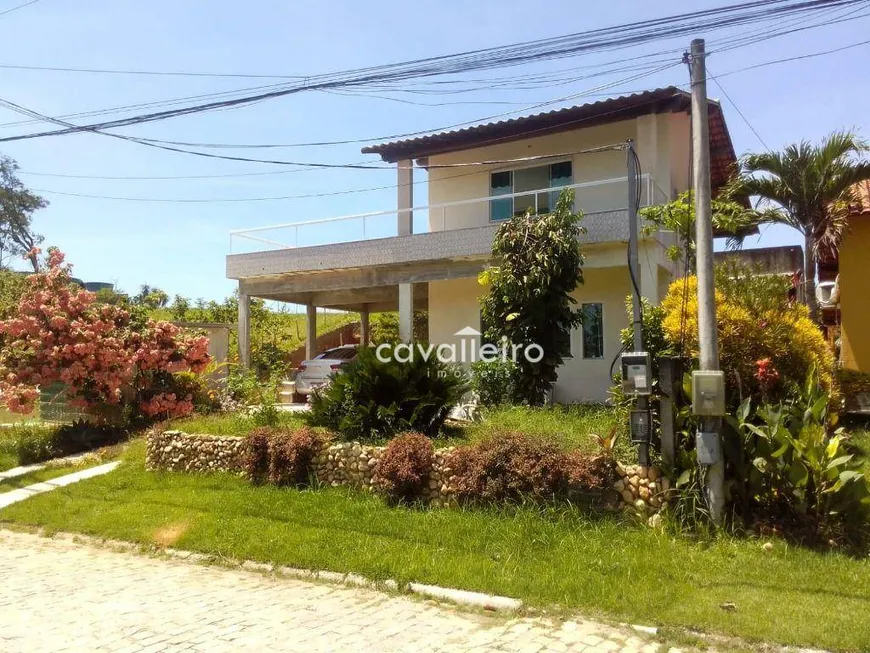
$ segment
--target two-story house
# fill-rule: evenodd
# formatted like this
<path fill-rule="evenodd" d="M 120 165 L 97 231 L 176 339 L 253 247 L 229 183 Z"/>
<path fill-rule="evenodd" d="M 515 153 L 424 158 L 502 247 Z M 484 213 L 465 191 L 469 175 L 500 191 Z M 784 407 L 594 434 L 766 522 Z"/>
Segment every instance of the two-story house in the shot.
<path fill-rule="evenodd" d="M 574 188 L 576 208 L 584 212 L 584 284 L 573 293 L 584 312 L 584 324 L 570 337 L 570 356 L 560 370 L 553 398 L 560 403 L 606 401 L 613 361 L 620 351 L 619 331 L 629 324 L 624 304 L 631 291 L 627 252 L 629 191 L 626 142 L 632 141 L 640 162 L 639 194 L 641 206 L 669 201 L 688 188 L 690 177 L 690 95 L 680 89 L 670 87 L 554 111 L 363 148 L 398 167 L 398 203 L 395 211 L 319 221 L 323 225 L 344 225 L 342 242 L 302 247 L 270 235 L 281 226 L 235 233 L 259 244 L 258 251 L 227 256 L 227 277 L 238 280 L 240 297 L 239 336 L 242 362 L 249 360 L 249 297 L 260 297 L 307 305 L 309 343 L 313 343 L 317 306 L 361 312 L 365 341 L 369 311 L 399 310 L 401 338 L 411 339 L 413 310 L 427 310 L 431 343 L 456 343 L 472 329 L 480 329 L 479 297 L 487 291 L 478 282 L 478 274 L 490 263 L 492 239 L 501 221 L 530 208 L 540 213 L 552 208 L 560 189 Z M 640 293 L 658 304 L 678 268 L 666 255 L 666 248 L 674 242 L 674 234 L 660 232 L 640 236 Z M 725 183 L 736 157 L 719 103 L 709 102 L 713 192 Z M 428 170 L 429 206 L 414 207 L 414 168 Z M 412 227 L 425 219 L 426 231 L 414 234 Z M 389 220 L 391 233 L 384 235 L 383 220 Z M 298 232 L 306 223 L 282 227 Z"/>

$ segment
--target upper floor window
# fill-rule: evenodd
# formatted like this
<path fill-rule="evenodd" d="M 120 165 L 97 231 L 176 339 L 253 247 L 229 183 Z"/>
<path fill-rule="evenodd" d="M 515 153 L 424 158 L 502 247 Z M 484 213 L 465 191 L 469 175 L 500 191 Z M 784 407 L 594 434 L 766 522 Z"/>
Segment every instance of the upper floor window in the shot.
<path fill-rule="evenodd" d="M 490 220 L 495 221 L 504 220 L 516 215 L 521 215 L 531 208 L 533 213 L 542 214 L 549 213 L 555 206 L 559 191 L 546 191 L 542 189 L 563 187 L 573 184 L 572 161 L 566 161 L 547 165 L 491 173 L 490 184 Z M 505 195 L 511 195 L 512 197 L 497 198 Z"/>

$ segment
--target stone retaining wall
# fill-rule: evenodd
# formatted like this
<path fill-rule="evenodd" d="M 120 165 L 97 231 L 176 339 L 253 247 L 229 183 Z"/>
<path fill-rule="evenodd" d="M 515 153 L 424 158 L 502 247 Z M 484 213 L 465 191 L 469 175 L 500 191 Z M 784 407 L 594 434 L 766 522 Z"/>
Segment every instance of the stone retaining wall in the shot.
<path fill-rule="evenodd" d="M 236 436 L 218 436 L 189 434 L 179 431 L 154 432 L 148 433 L 146 448 L 146 469 L 188 472 L 223 472 L 240 473 L 242 469 L 242 450 L 244 439 Z M 374 489 L 373 476 L 384 447 L 351 442 L 326 445 L 314 459 L 313 470 L 319 482 L 335 487 L 347 486 L 370 491 Z M 629 507 L 643 515 L 651 515 L 667 504 L 665 497 L 671 485 L 656 467 L 628 466 L 617 463 L 618 479 L 613 487 L 625 508 Z M 435 450 L 433 468 L 425 498 L 435 506 L 452 505 L 455 501 L 451 484 L 451 471 L 446 464 L 446 460 L 453 447 Z"/>
<path fill-rule="evenodd" d="M 179 431 L 150 431 L 146 439 L 146 468 L 150 470 L 162 470 L 182 472 L 242 472 L 242 455 L 243 438 L 231 436 L 192 435 Z"/>

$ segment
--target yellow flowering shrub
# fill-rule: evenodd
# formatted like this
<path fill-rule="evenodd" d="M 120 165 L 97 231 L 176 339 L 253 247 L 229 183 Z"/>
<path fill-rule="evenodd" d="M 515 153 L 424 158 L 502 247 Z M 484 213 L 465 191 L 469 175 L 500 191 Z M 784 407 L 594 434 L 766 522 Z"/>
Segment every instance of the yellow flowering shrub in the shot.
<path fill-rule="evenodd" d="M 802 385 L 813 365 L 817 369 L 821 385 L 825 391 L 835 394 L 834 355 L 819 329 L 810 318 L 806 306 L 786 303 L 785 297 L 780 305 L 771 305 L 759 310 L 750 310 L 745 299 L 731 286 L 727 292 L 717 289 L 715 296 L 720 367 L 725 373 L 730 397 L 736 400 L 766 390 L 776 390 L 770 379 L 775 378 L 775 386 L 784 389 L 794 384 Z M 697 277 L 691 276 L 672 283 L 661 305 L 664 311 L 663 326 L 666 336 L 676 351 L 682 349 L 683 355 L 698 358 L 698 318 Z M 767 376 L 760 376 L 758 363 L 766 360 L 770 363 L 762 366 Z M 776 372 L 771 378 L 770 365 Z"/>

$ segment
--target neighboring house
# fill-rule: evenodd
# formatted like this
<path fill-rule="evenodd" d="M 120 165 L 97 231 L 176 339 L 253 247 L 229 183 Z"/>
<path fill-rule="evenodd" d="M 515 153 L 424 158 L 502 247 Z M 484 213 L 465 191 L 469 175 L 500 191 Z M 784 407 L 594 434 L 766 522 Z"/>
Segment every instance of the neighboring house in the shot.
<path fill-rule="evenodd" d="M 640 205 L 668 202 L 690 186 L 690 95 L 678 88 L 670 87 L 555 111 L 363 148 L 363 153 L 378 154 L 385 161 L 398 164 L 398 207 L 390 212 L 234 232 L 234 236 L 257 244 L 258 251 L 227 256 L 227 277 L 239 280 L 240 304 L 239 328 L 242 362 L 249 360 L 249 297 L 259 297 L 308 305 L 308 333 L 315 334 L 316 306 L 361 312 L 364 342 L 369 311 L 399 310 L 402 339 L 410 339 L 412 309 L 428 310 L 430 342 L 460 344 L 462 329 L 480 329 L 479 297 L 487 290 L 478 284 L 478 275 L 490 262 L 492 237 L 503 220 L 530 207 L 541 213 L 553 207 L 559 189 L 574 188 L 576 207 L 584 212 L 584 284 L 573 293 L 586 315 L 584 326 L 571 334 L 571 356 L 560 369 L 553 399 L 559 402 L 606 401 L 612 365 L 620 350 L 619 330 L 628 325 L 625 302 L 632 288 L 627 266 L 628 216 L 627 155 L 622 146 L 631 138 L 641 163 Z M 673 233 L 656 232 L 640 241 L 640 291 L 654 303 L 658 303 L 678 270 L 665 251 L 675 241 Z M 719 103 L 709 102 L 712 183 L 714 192 L 725 183 L 736 157 Z M 429 207 L 414 207 L 413 163 L 428 171 Z M 319 228 L 333 233 L 331 244 L 303 246 L 305 231 Z M 414 219 L 427 222 L 423 233 L 413 233 Z"/>
<path fill-rule="evenodd" d="M 837 280 L 837 289 L 839 296 L 839 311 L 833 306 L 824 310 L 826 321 L 839 321 L 841 342 L 840 359 L 843 368 L 870 373 L 870 292 L 867 285 L 867 258 L 870 251 L 870 180 L 856 185 L 856 201 L 852 207 L 848 227 L 836 258 L 823 262 L 819 267 L 820 282 Z"/>

